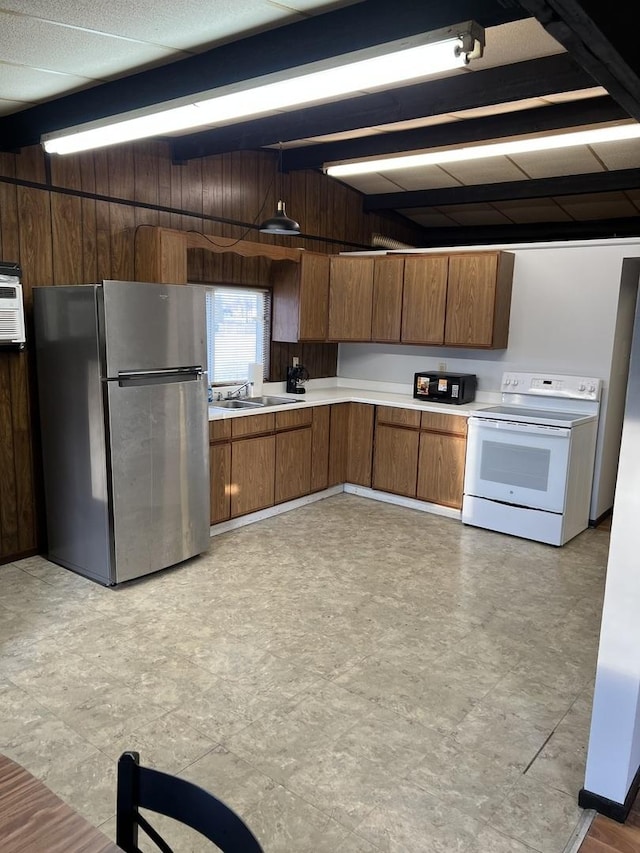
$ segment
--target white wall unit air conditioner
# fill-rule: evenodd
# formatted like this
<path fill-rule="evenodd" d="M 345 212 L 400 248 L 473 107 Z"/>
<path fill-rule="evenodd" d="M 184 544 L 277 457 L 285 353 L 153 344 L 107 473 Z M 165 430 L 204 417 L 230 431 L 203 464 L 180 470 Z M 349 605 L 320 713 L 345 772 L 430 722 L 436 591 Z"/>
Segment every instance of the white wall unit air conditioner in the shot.
<path fill-rule="evenodd" d="M 0 269 L 0 345 L 15 345 L 24 346 L 26 340 L 25 333 L 25 323 L 22 287 L 17 276 L 4 273 Z"/>

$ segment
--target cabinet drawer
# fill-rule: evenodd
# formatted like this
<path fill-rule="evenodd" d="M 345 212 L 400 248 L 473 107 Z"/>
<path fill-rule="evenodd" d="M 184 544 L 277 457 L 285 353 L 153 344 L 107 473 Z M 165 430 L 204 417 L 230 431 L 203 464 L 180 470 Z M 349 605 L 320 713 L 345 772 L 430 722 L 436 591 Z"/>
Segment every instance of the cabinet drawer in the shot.
<path fill-rule="evenodd" d="M 231 419 L 226 418 L 226 419 L 215 420 L 209 422 L 209 437 L 210 441 L 227 440 L 231 438 Z"/>
<path fill-rule="evenodd" d="M 407 427 L 415 429 L 419 429 L 421 415 L 420 411 L 393 407 L 379 406 L 377 409 L 377 422 Z"/>
<path fill-rule="evenodd" d="M 433 412 L 422 412 L 421 429 L 444 433 L 467 436 L 467 417 Z"/>
<path fill-rule="evenodd" d="M 311 408 L 306 408 L 302 409 L 288 409 L 285 411 L 279 411 L 275 413 L 275 426 L 276 430 L 288 429 L 310 425 L 312 421 L 313 411 Z"/>
<path fill-rule="evenodd" d="M 274 426 L 275 418 L 273 413 L 268 414 L 261 414 L 231 419 L 232 429 L 232 437 L 234 438 L 274 431 Z"/>

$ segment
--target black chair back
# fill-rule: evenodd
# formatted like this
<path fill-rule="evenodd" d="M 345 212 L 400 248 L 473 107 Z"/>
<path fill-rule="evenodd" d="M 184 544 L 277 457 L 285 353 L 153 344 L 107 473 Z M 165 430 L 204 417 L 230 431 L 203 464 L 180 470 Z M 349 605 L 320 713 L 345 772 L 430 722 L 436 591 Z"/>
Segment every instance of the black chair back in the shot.
<path fill-rule="evenodd" d="M 214 843 L 224 853 L 263 853 L 261 846 L 249 828 L 233 810 L 210 793 L 196 785 L 180 778 L 149 768 L 140 766 L 138 752 L 125 752 L 118 761 L 116 843 L 127 853 L 140 853 L 138 846 L 138 828 L 142 829 L 163 853 L 175 853 L 168 844 L 139 812 L 140 808 L 159 813 L 189 826 Z"/>

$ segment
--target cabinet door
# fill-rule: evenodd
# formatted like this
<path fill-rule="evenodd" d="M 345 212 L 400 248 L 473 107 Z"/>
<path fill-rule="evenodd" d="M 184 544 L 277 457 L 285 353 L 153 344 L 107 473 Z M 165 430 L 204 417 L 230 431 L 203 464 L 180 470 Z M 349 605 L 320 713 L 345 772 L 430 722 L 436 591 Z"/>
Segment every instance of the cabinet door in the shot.
<path fill-rule="evenodd" d="M 332 256 L 330 274 L 329 317 L 328 336 L 330 340 L 345 341 L 369 341 L 371 337 L 374 258 Z"/>
<path fill-rule="evenodd" d="M 228 519 L 230 515 L 231 454 L 231 443 L 226 443 L 210 445 L 210 523 L 215 524 Z"/>
<path fill-rule="evenodd" d="M 329 442 L 331 406 L 317 406 L 312 409 L 313 414 L 312 427 L 311 468 L 311 476 L 310 491 L 314 492 L 327 488 L 329 463 Z"/>
<path fill-rule="evenodd" d="M 462 508 L 466 446 L 466 437 L 426 432 L 420 434 L 420 446 L 417 489 L 417 495 L 419 499 L 456 508 Z"/>
<path fill-rule="evenodd" d="M 346 476 L 348 452 L 349 402 L 331 405 L 330 428 L 329 460 L 328 487 L 346 482 Z"/>
<path fill-rule="evenodd" d="M 330 259 L 329 255 L 314 254 L 304 252 L 301 257 L 300 268 L 300 276 L 299 335 L 299 340 L 322 341 L 326 340 L 328 331 L 329 281 Z"/>
<path fill-rule="evenodd" d="M 416 487 L 418 460 L 419 435 L 417 431 L 386 426 L 376 426 L 375 439 L 373 474 L 373 488 L 412 497 L 416 497 Z"/>
<path fill-rule="evenodd" d="M 310 490 L 311 466 L 311 428 L 307 427 L 276 434 L 275 476 L 275 493 L 274 500 L 276 504 L 308 494 Z"/>
<path fill-rule="evenodd" d="M 447 282 L 448 258 L 444 256 L 405 258 L 401 341 L 407 343 L 442 344 L 444 339 L 445 317 L 445 310 L 447 294 Z"/>
<path fill-rule="evenodd" d="M 374 281 L 371 340 L 376 341 L 400 342 L 402 306 L 404 263 L 404 258 L 396 257 L 374 258 Z"/>
<path fill-rule="evenodd" d="M 347 456 L 347 468 L 346 481 L 355 484 L 370 487 L 372 480 L 372 460 L 374 417 L 375 406 L 369 404 L 351 403 L 349 414 L 349 438 Z"/>
<path fill-rule="evenodd" d="M 507 345 L 513 271 L 513 255 L 506 253 L 488 253 L 454 255 L 450 257 L 445 338 L 445 345 L 503 348 Z"/>
<path fill-rule="evenodd" d="M 271 506 L 274 502 L 275 436 L 266 436 L 232 442 L 231 463 L 231 518 Z"/>

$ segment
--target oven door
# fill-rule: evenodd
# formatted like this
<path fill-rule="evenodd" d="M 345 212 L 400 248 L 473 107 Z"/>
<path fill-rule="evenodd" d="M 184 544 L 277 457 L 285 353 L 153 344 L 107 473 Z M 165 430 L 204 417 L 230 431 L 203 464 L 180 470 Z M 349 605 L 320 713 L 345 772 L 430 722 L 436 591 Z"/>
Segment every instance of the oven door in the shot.
<path fill-rule="evenodd" d="M 464 493 L 470 495 L 525 507 L 560 513 L 564 511 L 571 433 L 569 428 L 530 424 L 471 416 L 469 421 Z"/>

